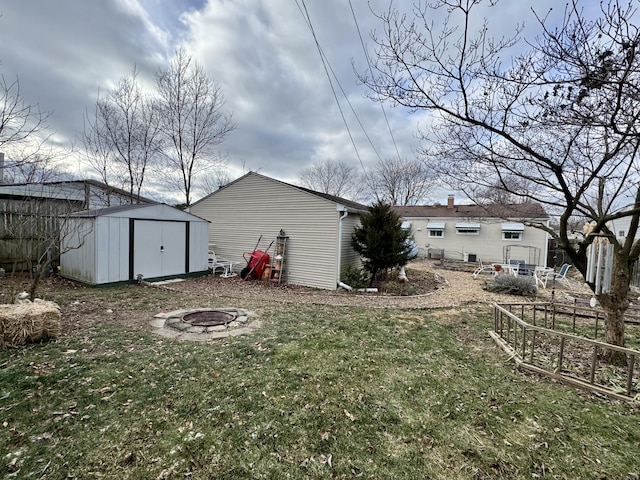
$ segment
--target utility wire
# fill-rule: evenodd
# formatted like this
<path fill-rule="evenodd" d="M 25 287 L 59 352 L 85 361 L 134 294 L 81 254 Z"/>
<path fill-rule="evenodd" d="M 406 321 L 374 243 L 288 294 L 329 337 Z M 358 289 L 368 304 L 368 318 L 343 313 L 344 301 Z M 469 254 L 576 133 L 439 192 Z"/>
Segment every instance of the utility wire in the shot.
<path fill-rule="evenodd" d="M 373 75 L 373 71 L 371 65 L 371 61 L 366 48 L 352 3 L 352 1 L 348 0 L 351 11 L 357 31 L 364 54 L 367 62 L 367 66 L 372 80 L 374 79 Z M 397 144 L 392 131 L 383 103 L 379 101 L 384 118 L 386 123 L 397 155 L 399 160 L 402 161 Z M 379 93 L 377 98 L 380 99 Z"/>
<path fill-rule="evenodd" d="M 317 48 L 337 105 L 362 169 L 366 173 L 364 165 L 340 103 L 329 71 L 330 71 L 361 128 L 372 147 L 378 158 L 382 160 L 377 150 L 355 110 L 330 63 L 328 59 L 320 45 L 314 29 L 304 0 L 301 0 L 302 6 L 295 0 L 296 4 L 313 36 Z"/>

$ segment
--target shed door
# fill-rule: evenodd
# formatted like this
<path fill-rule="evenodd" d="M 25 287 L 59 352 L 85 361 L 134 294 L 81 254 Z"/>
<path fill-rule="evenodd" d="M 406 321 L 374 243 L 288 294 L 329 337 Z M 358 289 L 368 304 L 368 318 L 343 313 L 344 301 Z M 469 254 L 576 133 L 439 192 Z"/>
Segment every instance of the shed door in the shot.
<path fill-rule="evenodd" d="M 151 278 L 181 274 L 185 273 L 186 239 L 186 222 L 171 222 L 140 220 L 134 220 L 133 260 L 133 275 L 142 274 L 144 278 Z"/>

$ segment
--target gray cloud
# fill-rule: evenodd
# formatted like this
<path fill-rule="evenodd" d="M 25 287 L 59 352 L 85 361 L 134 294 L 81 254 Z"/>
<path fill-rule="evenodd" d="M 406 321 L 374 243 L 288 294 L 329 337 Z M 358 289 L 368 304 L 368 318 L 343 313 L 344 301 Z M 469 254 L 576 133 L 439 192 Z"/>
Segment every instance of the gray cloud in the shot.
<path fill-rule="evenodd" d="M 146 88 L 153 88 L 153 74 L 179 45 L 185 47 L 222 88 L 238 128 L 220 148 L 229 156 L 234 173 L 241 173 L 242 166 L 288 181 L 295 181 L 298 172 L 315 161 L 332 158 L 370 166 L 380 158 L 396 156 L 396 151 L 379 105 L 366 98 L 366 89 L 357 82 L 352 63 L 362 72 L 366 67 L 364 54 L 348 2 L 341 0 L 305 1 L 318 41 L 378 153 L 367 140 L 333 76 L 334 87 L 360 156 L 356 155 L 325 72 L 313 37 L 298 6 L 303 7 L 301 0 L 190 0 L 115 0 L 94 2 L 70 0 L 9 0 L 0 7 L 0 72 L 10 79 L 19 74 L 23 94 L 27 100 L 53 112 L 50 122 L 62 140 L 72 141 L 83 126 L 83 113 L 94 105 L 98 89 L 109 88 L 136 65 Z M 411 115 L 405 110 L 386 106 L 386 111 L 401 157 L 411 158 L 418 145 L 414 135 L 418 122 L 429 123 L 423 115 Z M 368 7 L 378 12 L 387 8 L 387 0 L 352 1 L 364 41 L 372 54 L 369 32 L 380 27 Z M 492 16 L 510 18 L 504 25 L 514 25 L 518 16 L 533 21 L 527 2 L 503 2 L 509 8 L 489 10 Z M 535 5 L 552 4 L 553 0 L 543 0 Z"/>

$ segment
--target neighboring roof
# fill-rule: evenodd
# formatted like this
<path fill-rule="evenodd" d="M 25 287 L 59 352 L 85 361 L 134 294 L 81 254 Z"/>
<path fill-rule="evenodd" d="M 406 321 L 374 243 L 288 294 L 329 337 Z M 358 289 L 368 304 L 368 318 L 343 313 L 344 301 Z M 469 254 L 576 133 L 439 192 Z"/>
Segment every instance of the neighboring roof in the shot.
<path fill-rule="evenodd" d="M 99 181 L 92 179 L 86 179 L 84 180 L 76 180 L 36 183 L 24 183 L 0 184 L 0 196 L 11 196 L 37 198 L 60 199 L 75 201 L 83 201 L 87 198 L 84 192 L 77 194 L 71 198 L 68 191 L 60 190 L 67 186 L 75 186 L 79 185 L 83 188 L 87 186 L 92 186 L 97 189 L 123 197 L 129 197 L 130 193 L 122 189 L 107 185 Z M 156 204 L 159 202 L 140 196 L 135 196 L 135 199 L 141 203 L 152 204 Z"/>
<path fill-rule="evenodd" d="M 228 188 L 250 176 L 255 176 L 293 188 L 316 196 L 344 206 L 345 207 L 352 210 L 365 212 L 369 211 L 370 207 L 360 203 L 339 197 L 319 192 L 299 186 L 291 184 L 254 172 L 248 172 L 248 173 L 224 186 L 204 198 L 197 201 L 193 205 L 197 204 L 209 197 L 223 190 Z"/>
<path fill-rule="evenodd" d="M 537 203 L 522 203 L 524 204 L 494 205 L 455 205 L 449 208 L 447 205 L 431 206 L 392 206 L 393 211 L 402 218 L 499 218 L 497 219 L 517 218 L 521 219 L 528 218 L 545 219 L 549 217 L 541 205 Z"/>

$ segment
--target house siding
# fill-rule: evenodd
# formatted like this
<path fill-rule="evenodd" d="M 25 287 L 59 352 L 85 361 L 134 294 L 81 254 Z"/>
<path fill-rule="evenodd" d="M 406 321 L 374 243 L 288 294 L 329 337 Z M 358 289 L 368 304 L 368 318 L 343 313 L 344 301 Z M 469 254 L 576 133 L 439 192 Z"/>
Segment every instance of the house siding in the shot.
<path fill-rule="evenodd" d="M 539 229 L 525 226 L 521 240 L 503 240 L 502 231 L 502 224 L 506 221 L 498 219 L 477 219 L 445 218 L 439 217 L 431 219 L 411 217 L 403 217 L 403 219 L 411 222 L 412 235 L 421 252 L 426 252 L 430 249 L 444 249 L 445 259 L 464 260 L 467 254 L 474 254 L 485 262 L 502 262 L 507 260 L 505 247 L 510 246 L 510 259 L 524 260 L 528 263 L 546 264 L 547 252 L 547 233 Z M 470 235 L 458 234 L 455 226 L 459 223 L 480 223 L 479 235 Z M 445 223 L 444 237 L 440 238 L 429 237 L 428 222 L 440 224 Z M 532 253 L 530 254 L 528 247 L 535 247 L 538 252 L 538 258 Z"/>
<path fill-rule="evenodd" d="M 344 272 L 344 269 L 351 266 L 359 269 L 362 265 L 362 261 L 359 255 L 352 247 L 352 234 L 355 228 L 361 226 L 360 215 L 350 214 L 342 220 L 343 224 L 342 226 L 341 255 L 341 271 Z"/>
<path fill-rule="evenodd" d="M 338 281 L 338 241 L 339 219 L 343 212 L 338 211 L 336 203 L 281 182 L 256 174 L 250 174 L 221 189 L 193 205 L 190 212 L 210 221 L 209 240 L 219 258 L 237 263 L 236 271 L 246 266 L 243 252 L 252 252 L 261 234 L 262 238 L 258 248 L 264 251 L 282 228 L 289 238 L 285 255 L 285 278 L 288 283 L 326 289 L 335 289 Z M 350 234 L 350 226 L 343 230 L 343 238 Z M 342 262 L 351 261 L 350 255 L 346 252 Z M 273 247 L 268 253 L 273 255 Z"/>

